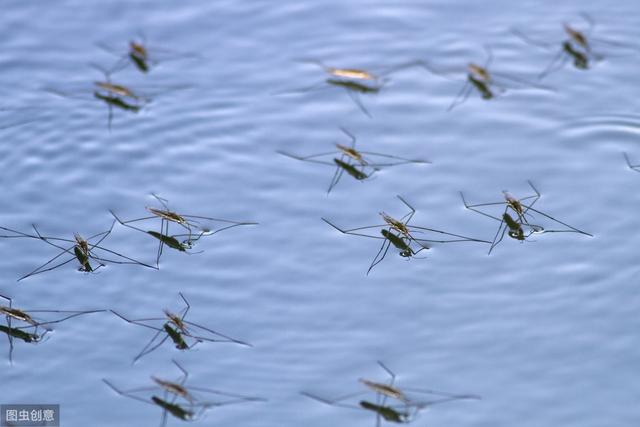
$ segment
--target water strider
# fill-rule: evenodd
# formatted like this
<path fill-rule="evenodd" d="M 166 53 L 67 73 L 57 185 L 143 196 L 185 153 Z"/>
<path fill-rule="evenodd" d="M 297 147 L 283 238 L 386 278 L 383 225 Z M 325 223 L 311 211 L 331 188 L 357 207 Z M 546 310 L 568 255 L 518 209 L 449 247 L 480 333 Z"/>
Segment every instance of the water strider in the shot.
<path fill-rule="evenodd" d="M 191 87 L 190 85 L 181 85 L 157 87 L 153 87 L 147 85 L 143 88 L 134 87 L 120 82 L 113 82 L 111 76 L 122 69 L 123 65 L 118 65 L 108 70 L 96 64 L 91 63 L 90 66 L 100 72 L 105 78 L 101 80 L 96 80 L 89 86 L 84 84 L 68 90 L 56 88 L 45 88 L 45 91 L 67 98 L 87 101 L 92 100 L 98 100 L 105 104 L 108 110 L 107 121 L 107 127 L 111 132 L 114 113 L 114 108 L 129 113 L 137 113 L 141 111 L 159 94 L 174 91 L 187 89 Z"/>
<path fill-rule="evenodd" d="M 486 59 L 482 66 L 474 62 L 469 62 L 464 69 L 464 83 L 455 97 L 447 109 L 449 111 L 462 104 L 468 99 L 474 89 L 480 96 L 484 100 L 490 100 L 495 99 L 509 90 L 524 89 L 535 89 L 548 91 L 552 91 L 553 89 L 522 78 L 510 75 L 505 73 L 494 71 L 492 65 L 494 57 L 491 48 L 485 45 Z M 422 60 L 418 60 L 407 64 L 407 66 L 419 66 L 430 73 L 456 81 L 460 79 L 451 77 L 451 75 L 458 75 L 462 73 L 459 69 L 451 70 L 439 69 L 426 61 Z"/>
<path fill-rule="evenodd" d="M 492 242 L 488 254 L 503 240 L 505 234 L 514 239 L 523 242 L 529 237 L 534 234 L 565 232 L 570 232 L 582 234 L 592 237 L 592 235 L 576 228 L 549 215 L 533 207 L 536 202 L 540 199 L 541 194 L 536 188 L 531 181 L 527 182 L 535 194 L 518 199 L 514 197 L 510 192 L 503 191 L 504 200 L 497 202 L 493 202 L 474 204 L 469 204 L 461 191 L 460 193 L 463 203 L 466 208 L 484 216 L 501 222 Z M 540 225 L 531 223 L 526 216 L 532 216 L 531 212 L 535 213 L 557 224 L 562 225 L 565 229 L 547 229 Z M 504 211 L 500 216 L 490 214 L 478 208 L 489 207 L 494 206 L 505 206 Z M 509 210 L 515 215 L 515 218 L 510 215 Z M 528 204 L 523 202 L 530 200 Z"/>
<path fill-rule="evenodd" d="M 328 188 L 327 193 L 330 193 L 334 187 L 338 184 L 344 173 L 359 181 L 363 181 L 370 178 L 383 167 L 387 167 L 401 165 L 411 163 L 430 163 L 429 161 L 417 159 L 409 159 L 393 155 L 367 151 L 361 151 L 356 148 L 356 137 L 346 129 L 341 127 L 340 129 L 350 140 L 349 146 L 338 143 L 334 144 L 337 150 L 333 151 L 301 156 L 282 151 L 278 151 L 278 153 L 297 160 L 336 167 Z"/>
<path fill-rule="evenodd" d="M 376 427 L 380 426 L 383 420 L 392 423 L 409 423 L 415 420 L 419 412 L 434 405 L 457 400 L 480 399 L 480 397 L 473 395 L 459 395 L 427 389 L 405 387 L 401 388 L 395 384 L 396 376 L 384 363 L 378 361 L 378 365 L 389 375 L 390 379 L 386 383 L 360 378 L 359 382 L 365 386 L 366 390 L 354 392 L 331 399 L 324 398 L 308 392 L 301 392 L 303 395 L 328 405 L 345 408 L 365 410 L 376 414 Z M 368 401 L 366 396 L 374 392 L 374 399 Z M 435 399 L 425 400 L 427 395 L 439 397 Z"/>
<path fill-rule="evenodd" d="M 108 107 L 107 126 L 110 131 L 112 127 L 114 108 L 127 112 L 134 113 L 138 113 L 152 100 L 151 96 L 122 83 L 112 81 L 111 76 L 117 72 L 121 68 L 114 68 L 107 70 L 100 66 L 92 63 L 90 66 L 100 72 L 104 76 L 104 80 L 95 80 L 90 87 L 66 90 L 55 88 L 45 88 L 46 91 L 62 97 L 74 99 L 85 100 L 96 99 L 104 103 Z"/>
<path fill-rule="evenodd" d="M 124 226 L 151 236 L 159 241 L 156 259 L 156 266 L 158 266 L 165 245 L 180 252 L 187 252 L 198 241 L 203 237 L 210 236 L 235 227 L 247 225 L 257 225 L 256 222 L 246 222 L 228 220 L 224 219 L 178 213 L 169 209 L 167 200 L 153 194 L 151 195 L 161 204 L 161 208 L 147 206 L 146 209 L 151 215 L 129 220 L 124 220 L 118 217 L 114 211 L 110 211 L 117 222 Z M 159 230 L 147 230 L 132 224 L 154 222 L 160 219 Z M 181 229 L 182 233 L 171 234 L 170 224 L 175 224 Z M 202 221 L 209 223 L 220 223 L 220 228 L 213 229 L 208 225 L 203 225 Z"/>
<path fill-rule="evenodd" d="M 321 61 L 313 59 L 307 59 L 298 61 L 319 66 L 328 77 L 317 84 L 304 88 L 281 93 L 294 93 L 305 92 L 330 87 L 336 87 L 344 90 L 357 107 L 368 117 L 372 119 L 372 116 L 361 100 L 360 95 L 373 95 L 378 94 L 389 81 L 388 76 L 397 71 L 413 66 L 414 62 L 390 67 L 380 72 L 375 72 L 363 69 L 355 68 L 345 68 L 330 66 Z"/>
<path fill-rule="evenodd" d="M 72 318 L 93 313 L 104 312 L 107 310 L 86 310 L 82 311 L 74 310 L 44 310 L 40 309 L 34 310 L 20 309 L 13 307 L 13 300 L 9 297 L 0 294 L 0 298 L 8 302 L 8 306 L 0 304 L 0 316 L 4 316 L 5 320 L 5 325 L 0 325 L 0 331 L 7 335 L 9 343 L 9 361 L 13 364 L 14 339 L 18 339 L 27 343 L 39 343 L 52 329 L 50 325 L 60 323 Z M 39 316 L 49 313 L 62 314 L 63 317 L 48 320 L 39 318 Z"/>
<path fill-rule="evenodd" d="M 136 325 L 156 331 L 152 338 L 134 358 L 133 364 L 141 358 L 157 349 L 169 339 L 178 350 L 188 350 L 192 348 L 197 344 L 203 342 L 218 342 L 233 343 L 251 347 L 250 343 L 235 339 L 206 327 L 187 320 L 185 319 L 191 307 L 189 302 L 183 294 L 178 293 L 185 306 L 178 314 L 168 310 L 163 310 L 164 316 L 160 317 L 134 319 L 130 319 L 112 309 L 111 312 L 128 323 Z"/>
<path fill-rule="evenodd" d="M 593 37 L 592 33 L 596 25 L 595 20 L 589 15 L 585 13 L 579 13 L 580 17 L 587 24 L 587 28 L 581 29 L 575 25 L 564 22 L 562 26 L 565 37 L 559 43 L 561 48 L 557 48 L 559 42 L 548 42 L 531 37 L 518 29 L 511 29 L 512 33 L 514 34 L 527 44 L 547 50 L 556 49 L 556 52 L 552 59 L 542 72 L 537 77 L 541 79 L 552 73 L 561 69 L 570 61 L 576 69 L 583 70 L 590 69 L 594 63 L 603 60 L 605 55 L 600 52 L 605 46 L 609 48 L 629 50 L 637 52 L 638 48 L 611 40 Z"/>
<path fill-rule="evenodd" d="M 148 45 L 145 35 L 139 34 L 137 38 L 130 39 L 126 45 L 116 47 L 110 44 L 100 42 L 95 44 L 101 49 L 120 58 L 114 68 L 121 69 L 131 64 L 139 71 L 143 73 L 148 73 L 159 64 L 163 62 L 184 59 L 195 58 L 199 55 L 188 53 L 180 53 L 164 48 Z"/>
<path fill-rule="evenodd" d="M 154 376 L 150 377 L 155 385 L 134 388 L 127 390 L 121 390 L 108 380 L 103 379 L 104 383 L 119 395 L 135 400 L 156 406 L 162 409 L 161 422 L 159 426 L 163 427 L 168 423 L 168 414 L 182 421 L 197 421 L 209 408 L 241 403 L 263 401 L 265 400 L 261 398 L 241 395 L 198 386 L 186 386 L 189 373 L 174 359 L 173 363 L 182 373 L 180 378 L 176 380 L 160 379 Z M 210 400 L 214 396 L 219 396 L 225 399 L 216 401 Z M 162 398 L 155 394 L 162 391 Z"/>
<path fill-rule="evenodd" d="M 380 248 L 369 267 L 367 274 L 378 264 L 384 259 L 391 245 L 399 251 L 400 256 L 408 259 L 414 257 L 422 251 L 429 249 L 428 243 L 444 243 L 467 242 L 490 243 L 489 241 L 472 238 L 436 229 L 410 225 L 409 224 L 415 213 L 415 209 L 405 200 L 400 196 L 396 196 L 410 211 L 398 220 L 384 212 L 379 212 L 384 224 L 375 225 L 360 227 L 349 229 L 343 229 L 323 217 L 322 219 L 327 223 L 340 232 L 346 234 L 376 239 L 383 240 L 382 244 Z M 416 233 L 432 233 L 436 235 L 454 237 L 447 240 L 428 238 L 416 237 Z M 378 229 L 380 234 L 368 234 L 366 231 L 374 230 Z"/>
<path fill-rule="evenodd" d="M 101 244 L 111 233 L 116 221 L 114 220 L 108 230 L 93 235 L 85 239 L 78 233 L 74 233 L 74 239 L 69 239 L 42 235 L 36 226 L 32 226 L 36 234 L 30 234 L 2 227 L 0 229 L 12 233 L 8 235 L 0 235 L 0 238 L 29 238 L 39 240 L 62 251 L 35 269 L 19 278 L 18 282 L 31 276 L 54 270 L 74 261 L 78 263 L 78 271 L 92 273 L 108 264 L 133 264 L 156 269 L 156 267 L 144 263 L 105 247 Z"/>

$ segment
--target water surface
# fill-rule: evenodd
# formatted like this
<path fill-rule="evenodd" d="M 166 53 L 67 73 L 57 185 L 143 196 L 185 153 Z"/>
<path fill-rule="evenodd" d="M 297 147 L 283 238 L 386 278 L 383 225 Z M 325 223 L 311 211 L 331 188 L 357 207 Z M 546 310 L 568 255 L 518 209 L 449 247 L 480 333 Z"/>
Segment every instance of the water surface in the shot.
<path fill-rule="evenodd" d="M 172 357 L 188 368 L 192 384 L 268 398 L 268 402 L 224 407 L 209 411 L 201 425 L 278 426 L 372 425 L 371 414 L 326 406 L 298 395 L 303 390 L 331 397 L 359 390 L 358 378 L 387 379 L 375 362 L 381 359 L 398 374 L 398 384 L 481 395 L 482 401 L 455 402 L 421 413 L 418 422 L 435 426 L 635 426 L 639 417 L 638 346 L 638 259 L 635 247 L 640 176 L 626 167 L 623 151 L 640 163 L 636 87 L 639 56 L 611 49 L 591 70 L 580 71 L 567 66 L 544 81 L 556 91 L 514 90 L 487 102 L 474 95 L 451 112 L 446 111 L 465 79 L 451 81 L 413 67 L 394 74 L 378 95 L 361 97 L 373 118 L 365 116 L 342 89 L 332 88 L 285 95 L 279 93 L 315 85 L 326 77 L 319 67 L 297 61 L 308 57 L 335 66 L 376 70 L 421 58 L 463 72 L 467 62 L 484 62 L 484 44 L 492 47 L 496 72 L 535 77 L 554 55 L 527 45 L 510 33 L 512 26 L 551 41 L 563 39 L 562 22 L 584 25 L 578 13 L 589 12 L 597 23 L 592 35 L 632 44 L 638 39 L 636 2 L 565 2 L 377 1 L 296 3 L 292 2 L 86 2 L 67 0 L 53 3 L 5 1 L 1 18 L 4 108 L 35 107 L 34 112 L 0 110 L 0 127 L 36 116 L 36 122 L 1 130 L 0 177 L 4 190 L 1 225 L 27 231 L 32 223 L 53 236 L 91 235 L 111 225 L 110 208 L 128 219 L 144 215 L 155 191 L 177 212 L 259 222 L 260 226 L 236 228 L 200 242 L 192 256 L 166 250 L 159 270 L 110 265 L 93 276 L 79 273 L 69 266 L 16 283 L 16 279 L 56 254 L 40 242 L 1 240 L 2 292 L 23 308 L 116 309 L 132 317 L 157 316 L 163 308 L 179 308 L 178 291 L 193 303 L 189 319 L 252 343 L 254 348 L 208 343 L 183 354 L 167 345 L 131 367 L 131 360 L 151 336 L 147 332 L 104 313 L 60 323 L 49 341 L 37 346 L 16 345 L 14 366 L 4 363 L 0 396 L 1 403 L 60 403 L 64 426 L 158 425 L 161 414 L 155 408 L 116 395 L 100 381 L 106 377 L 124 389 L 147 385 L 150 375 L 178 378 Z M 406 260 L 392 253 L 366 277 L 379 242 L 340 234 L 319 219 L 324 216 L 348 228 L 376 224 L 379 210 L 399 217 L 407 211 L 394 196 L 401 194 L 417 209 L 414 224 L 492 240 L 497 224 L 463 208 L 458 192 L 477 202 L 501 201 L 503 189 L 519 197 L 531 194 L 528 179 L 542 192 L 537 208 L 594 235 L 545 234 L 522 244 L 507 238 L 488 257 L 485 245 L 435 245 L 425 259 Z M 96 47 L 97 42 L 123 46 L 140 31 L 151 45 L 198 55 L 195 59 L 164 62 L 145 76 L 130 67 L 113 78 L 158 94 L 138 115 L 115 111 L 111 132 L 107 128 L 107 108 L 91 98 L 91 83 L 103 76 L 88 64 L 110 65 L 118 59 Z M 307 154 L 326 151 L 343 139 L 339 126 L 349 129 L 366 149 L 434 162 L 383 169 L 371 181 L 357 182 L 345 176 L 328 197 L 326 193 L 333 170 L 280 156 L 276 150 Z M 153 263 L 156 247 L 153 241 L 117 226 L 108 246 Z M 52 88 L 89 96 L 70 100 L 45 91 Z M 162 92 L 166 88 L 184 85 L 187 89 Z"/>

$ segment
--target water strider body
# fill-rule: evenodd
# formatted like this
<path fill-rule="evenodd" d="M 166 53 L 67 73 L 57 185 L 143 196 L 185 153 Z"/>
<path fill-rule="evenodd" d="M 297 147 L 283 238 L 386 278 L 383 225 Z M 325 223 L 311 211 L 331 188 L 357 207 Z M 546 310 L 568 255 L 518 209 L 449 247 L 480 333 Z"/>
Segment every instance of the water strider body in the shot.
<path fill-rule="evenodd" d="M 576 29 L 572 27 L 568 24 L 564 22 L 563 27 L 566 33 L 569 37 L 569 41 L 574 43 L 581 47 L 586 51 L 589 52 L 591 49 L 586 33 Z M 593 25 L 593 22 L 590 23 Z"/>
<path fill-rule="evenodd" d="M 183 384 L 176 382 L 169 381 L 165 380 L 153 376 L 150 378 L 164 390 L 170 393 L 181 397 L 190 402 L 194 402 L 194 398 Z"/>
<path fill-rule="evenodd" d="M 370 72 L 360 69 L 339 68 L 321 65 L 327 73 L 336 77 L 348 78 L 349 79 L 360 80 L 377 81 L 379 78 Z"/>
<path fill-rule="evenodd" d="M 380 394 L 402 401 L 409 401 L 408 399 L 400 389 L 390 384 L 376 382 L 361 378 L 359 381 L 373 391 Z"/>
<path fill-rule="evenodd" d="M 357 150 L 354 145 L 355 141 L 355 136 L 352 139 L 352 146 L 346 146 L 342 144 L 336 143 L 335 145 L 339 152 L 363 166 L 367 166 L 368 164 L 364 157 L 364 154 Z M 350 134 L 347 132 L 347 137 Z"/>
<path fill-rule="evenodd" d="M 4 315 L 13 319 L 21 321 L 29 324 L 33 326 L 38 326 L 38 324 L 30 315 L 23 311 L 18 309 L 13 308 L 9 306 L 0 306 L 0 315 Z M 7 297 L 2 297 L 5 298 Z"/>
<path fill-rule="evenodd" d="M 110 81 L 95 81 L 96 91 L 101 90 L 112 95 L 121 97 L 130 98 L 136 100 L 142 99 L 141 95 L 138 95 L 131 89 L 123 85 L 113 83 Z"/>

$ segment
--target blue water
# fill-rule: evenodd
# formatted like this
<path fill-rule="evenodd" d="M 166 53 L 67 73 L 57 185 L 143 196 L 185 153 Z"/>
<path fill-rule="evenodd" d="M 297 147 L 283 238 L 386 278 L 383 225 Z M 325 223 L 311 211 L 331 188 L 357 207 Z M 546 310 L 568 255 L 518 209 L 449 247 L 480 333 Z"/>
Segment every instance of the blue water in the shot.
<path fill-rule="evenodd" d="M 259 226 L 239 227 L 200 241 L 191 256 L 166 249 L 158 271 L 132 266 L 109 266 L 92 275 L 77 273 L 71 265 L 16 283 L 16 279 L 58 253 L 39 241 L 0 239 L 1 294 L 13 297 L 15 306 L 27 309 L 115 309 L 133 318 L 162 316 L 162 308 L 179 309 L 181 291 L 193 305 L 188 319 L 251 343 L 253 348 L 206 342 L 185 353 L 166 345 L 132 366 L 131 361 L 151 337 L 149 332 L 103 312 L 58 324 L 48 340 L 35 346 L 17 342 L 12 366 L 5 360 L 0 383 L 0 403 L 60 403 L 63 426 L 159 425 L 161 410 L 115 394 L 100 379 L 105 378 L 125 389 L 150 385 L 150 374 L 169 379 L 180 377 L 170 359 L 175 358 L 190 372 L 189 384 L 265 398 L 269 401 L 213 408 L 195 425 L 280 426 L 375 425 L 372 413 L 328 406 L 299 395 L 305 390 L 328 398 L 362 390 L 357 378 L 388 379 L 375 362 L 382 359 L 398 376 L 398 385 L 476 394 L 483 399 L 439 405 L 420 413 L 415 425 L 446 426 L 637 426 L 640 421 L 638 256 L 635 246 L 640 175 L 627 167 L 622 152 L 640 163 L 637 75 L 640 52 L 630 48 L 639 38 L 637 2 L 468 1 L 182 2 L 31 2 L 4 0 L 0 18 L 3 109 L 0 118 L 0 178 L 4 191 L 0 225 L 27 231 L 33 222 L 49 236 L 92 235 L 110 226 L 109 208 L 126 218 L 142 217 L 154 202 L 152 191 L 169 200 L 170 208 L 183 213 L 259 222 Z M 522 244 L 508 237 L 487 256 L 488 246 L 474 243 L 435 245 L 423 259 L 404 260 L 393 251 L 366 276 L 380 242 L 338 233 L 319 219 L 325 217 L 346 228 L 377 224 L 381 210 L 399 218 L 407 211 L 394 196 L 401 195 L 417 209 L 412 224 L 492 240 L 498 223 L 464 209 L 458 191 L 477 203 L 502 200 L 502 189 L 521 197 L 531 194 L 530 179 L 542 194 L 536 208 L 595 236 L 558 232 L 533 236 Z M 463 84 L 466 64 L 485 61 L 485 45 L 492 46 L 494 71 L 534 79 L 556 53 L 528 46 L 510 32 L 512 27 L 550 42 L 563 40 L 562 22 L 585 28 L 579 12 L 588 12 L 597 21 L 592 36 L 624 43 L 627 47 L 600 45 L 604 59 L 585 72 L 568 65 L 543 81 L 554 90 L 508 90 L 495 100 L 483 101 L 474 92 L 464 104 L 446 111 Z M 89 64 L 112 65 L 118 58 L 96 47 L 96 42 L 121 47 L 142 32 L 150 45 L 194 56 L 163 61 L 146 76 L 129 67 L 112 78 L 156 96 L 139 114 L 115 111 L 111 131 L 107 127 L 107 108 L 91 96 L 91 83 L 103 76 Z M 306 155 L 331 150 L 335 142 L 345 142 L 339 126 L 349 129 L 367 150 L 432 161 L 383 169 L 370 180 L 359 183 L 347 176 L 327 195 L 333 169 L 285 158 L 277 150 Z M 372 118 L 365 116 L 340 87 L 296 92 L 326 79 L 322 69 L 299 59 L 319 59 L 332 66 L 377 70 L 419 59 L 459 72 L 448 79 L 415 67 L 396 72 L 378 94 L 361 97 Z M 155 262 L 155 243 L 118 225 L 104 245 L 134 257 Z M 52 89 L 74 95 L 66 98 L 50 93 Z"/>

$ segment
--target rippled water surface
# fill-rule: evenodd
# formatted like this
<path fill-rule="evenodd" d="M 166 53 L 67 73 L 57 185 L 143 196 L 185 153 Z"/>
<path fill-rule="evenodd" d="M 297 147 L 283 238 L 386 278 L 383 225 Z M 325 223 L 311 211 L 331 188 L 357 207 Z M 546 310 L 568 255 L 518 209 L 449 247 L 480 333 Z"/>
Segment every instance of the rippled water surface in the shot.
<path fill-rule="evenodd" d="M 189 255 L 165 248 L 159 271 L 133 266 L 110 265 L 91 275 L 76 272 L 72 264 L 16 282 L 18 278 L 57 254 L 56 249 L 34 239 L 0 239 L 1 294 L 13 297 L 14 306 L 29 309 L 114 309 L 132 318 L 161 316 L 163 308 L 180 309 L 179 291 L 192 303 L 188 319 L 251 343 L 253 347 L 205 342 L 185 353 L 166 345 L 132 365 L 132 360 L 154 333 L 102 312 L 58 324 L 47 341 L 34 346 L 16 341 L 13 366 L 4 358 L 0 384 L 0 403 L 60 403 L 63 426 L 158 426 L 159 408 L 117 395 L 100 380 L 106 378 L 125 389 L 150 385 L 150 375 L 178 379 L 173 357 L 190 372 L 189 384 L 266 398 L 267 402 L 211 408 L 197 425 L 276 426 L 372 426 L 374 414 L 328 406 L 300 395 L 301 390 L 330 398 L 362 390 L 357 378 L 387 379 L 375 361 L 382 360 L 398 375 L 398 385 L 478 395 L 483 399 L 437 405 L 419 414 L 416 426 L 568 427 L 637 426 L 640 419 L 638 254 L 635 241 L 640 203 L 640 175 L 628 168 L 622 152 L 640 164 L 638 80 L 640 7 L 637 2 L 475 1 L 186 1 L 32 2 L 4 0 L 0 16 L 2 80 L 0 174 L 3 190 L 1 226 L 28 231 L 32 223 L 49 236 L 91 235 L 109 228 L 112 210 L 126 218 L 143 217 L 156 192 L 180 213 L 259 222 L 202 239 Z M 408 261 L 393 250 L 366 276 L 380 241 L 341 234 L 320 220 L 322 216 L 346 228 L 378 224 L 380 210 L 399 218 L 408 211 L 395 196 L 400 194 L 417 209 L 411 223 L 492 241 L 498 222 L 464 209 L 459 190 L 473 203 L 501 201 L 504 189 L 521 198 L 532 194 L 528 179 L 541 191 L 537 209 L 595 236 L 556 232 L 534 235 L 522 244 L 507 237 L 487 256 L 488 244 L 440 244 Z M 550 89 L 520 88 L 485 102 L 474 92 L 465 103 L 446 111 L 464 83 L 467 63 L 484 63 L 489 45 L 494 57 L 490 70 L 533 81 L 557 52 L 529 46 L 511 32 L 514 28 L 560 47 L 563 22 L 585 29 L 580 13 L 588 12 L 597 22 L 590 35 L 619 43 L 598 45 L 602 59 L 583 72 L 568 64 L 542 81 Z M 126 51 L 126 42 L 142 32 L 161 58 L 163 49 L 190 55 L 162 61 L 146 75 L 129 66 L 111 78 L 155 96 L 139 114 L 116 110 L 109 132 L 106 106 L 92 96 L 92 82 L 104 78 L 90 63 L 108 68 L 119 59 L 96 45 L 105 44 Z M 433 162 L 384 168 L 364 183 L 345 176 L 327 196 L 333 168 L 280 156 L 279 150 L 302 155 L 331 151 L 335 142 L 348 143 L 339 126 L 353 132 L 361 149 Z M 379 93 L 360 96 L 371 118 L 364 114 L 343 89 L 320 84 L 327 78 L 322 69 L 301 59 L 320 60 L 331 66 L 375 71 L 421 59 L 448 71 L 444 77 L 414 66 L 393 73 Z M 157 245 L 140 234 L 117 225 L 103 245 L 153 264 Z M 535 212 L 532 217 L 549 229 L 557 226 Z"/>

